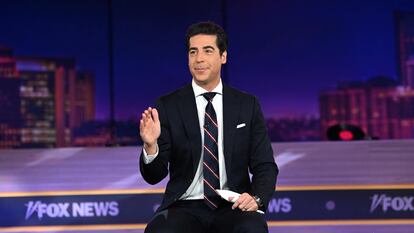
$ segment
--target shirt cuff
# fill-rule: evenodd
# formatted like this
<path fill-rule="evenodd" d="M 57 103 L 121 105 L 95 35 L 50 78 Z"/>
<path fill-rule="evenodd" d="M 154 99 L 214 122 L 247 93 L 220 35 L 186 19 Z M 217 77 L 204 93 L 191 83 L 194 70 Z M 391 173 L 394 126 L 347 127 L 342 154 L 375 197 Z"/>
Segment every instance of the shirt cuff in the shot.
<path fill-rule="evenodd" d="M 156 153 L 153 155 L 148 155 L 144 147 L 143 148 L 143 160 L 144 164 L 148 164 L 150 163 L 157 157 L 159 149 L 158 151 L 158 144 L 156 144 Z"/>

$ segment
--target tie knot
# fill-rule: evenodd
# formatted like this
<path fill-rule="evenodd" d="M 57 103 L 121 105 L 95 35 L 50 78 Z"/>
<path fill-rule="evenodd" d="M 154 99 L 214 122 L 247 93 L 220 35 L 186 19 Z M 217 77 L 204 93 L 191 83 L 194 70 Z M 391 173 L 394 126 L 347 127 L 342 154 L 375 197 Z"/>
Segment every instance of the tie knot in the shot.
<path fill-rule="evenodd" d="M 203 94 L 202 94 L 206 100 L 210 101 L 211 102 L 213 98 L 214 98 L 217 93 L 215 92 L 207 92 Z"/>

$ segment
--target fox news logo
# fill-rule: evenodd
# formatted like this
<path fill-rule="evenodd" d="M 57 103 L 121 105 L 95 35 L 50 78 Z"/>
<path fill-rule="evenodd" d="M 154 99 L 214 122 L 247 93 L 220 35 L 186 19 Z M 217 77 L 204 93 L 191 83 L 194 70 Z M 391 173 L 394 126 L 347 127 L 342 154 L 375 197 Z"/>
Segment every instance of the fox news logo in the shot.
<path fill-rule="evenodd" d="M 370 211 L 371 213 L 375 211 L 377 208 L 381 208 L 384 213 L 388 211 L 388 210 L 392 210 L 397 212 L 404 211 L 414 211 L 413 200 L 414 200 L 414 196 L 400 196 L 394 197 L 388 196 L 385 194 L 376 194 L 371 197 L 371 199 L 372 199 Z"/>
<path fill-rule="evenodd" d="M 27 220 L 35 214 L 40 221 L 44 217 L 54 218 L 85 217 L 98 217 L 117 216 L 119 213 L 118 203 L 114 201 L 108 202 L 75 202 L 53 203 L 44 203 L 40 201 L 31 201 L 25 204 L 27 206 L 25 218 Z"/>

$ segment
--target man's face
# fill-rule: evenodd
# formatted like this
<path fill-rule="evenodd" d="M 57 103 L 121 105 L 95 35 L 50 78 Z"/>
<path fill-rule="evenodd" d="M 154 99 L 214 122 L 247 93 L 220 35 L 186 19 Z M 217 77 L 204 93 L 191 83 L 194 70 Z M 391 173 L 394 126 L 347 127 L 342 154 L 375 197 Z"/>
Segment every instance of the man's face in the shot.
<path fill-rule="evenodd" d="M 189 68 L 194 80 L 197 84 L 205 89 L 210 91 L 219 83 L 220 77 L 221 65 L 226 63 L 227 52 L 225 50 L 221 56 L 220 51 L 216 44 L 217 35 L 208 35 L 200 34 L 194 36 L 190 38 L 189 43 L 188 60 L 189 58 Z"/>

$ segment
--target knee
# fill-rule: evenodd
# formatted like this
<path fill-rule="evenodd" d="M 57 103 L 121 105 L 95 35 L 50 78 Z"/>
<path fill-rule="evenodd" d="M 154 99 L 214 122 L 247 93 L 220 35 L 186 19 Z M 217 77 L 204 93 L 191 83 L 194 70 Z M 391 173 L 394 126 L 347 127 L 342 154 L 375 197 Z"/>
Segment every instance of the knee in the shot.
<path fill-rule="evenodd" d="M 191 216 L 187 215 L 183 212 L 181 212 L 174 210 L 166 210 L 156 214 L 146 227 L 145 233 L 171 233 L 194 232 L 200 232 L 198 222 L 194 222 L 193 218 Z"/>
<path fill-rule="evenodd" d="M 147 225 L 144 232 L 147 233 L 177 233 L 176 229 L 175 228 L 170 226 L 169 222 L 167 221 L 168 217 L 168 211 L 166 210 L 167 211 L 163 211 L 156 214 Z"/>

